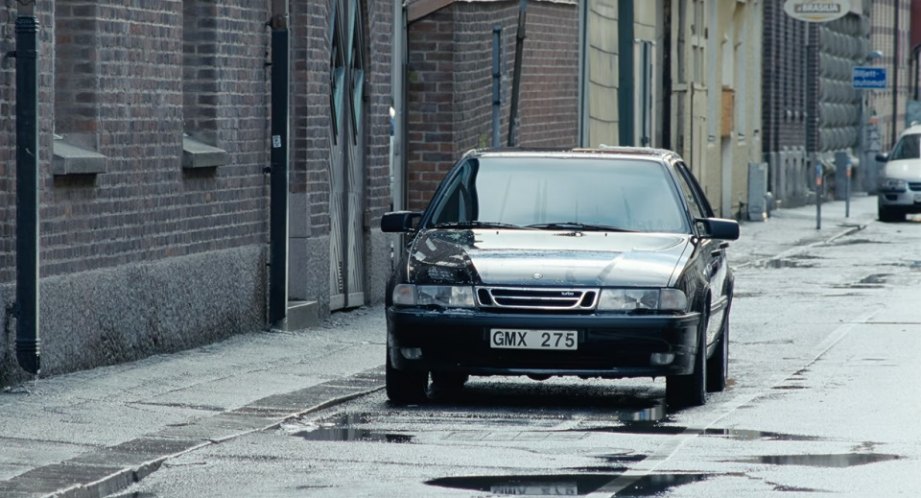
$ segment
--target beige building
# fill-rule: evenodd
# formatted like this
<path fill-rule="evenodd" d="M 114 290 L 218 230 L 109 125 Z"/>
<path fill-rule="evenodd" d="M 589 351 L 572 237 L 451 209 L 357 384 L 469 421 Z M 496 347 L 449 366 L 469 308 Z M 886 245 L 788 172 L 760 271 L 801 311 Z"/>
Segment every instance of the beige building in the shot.
<path fill-rule="evenodd" d="M 685 158 L 704 187 L 714 208 L 723 217 L 743 216 L 742 205 L 748 203 L 749 164 L 761 164 L 761 33 L 760 0 L 587 0 L 582 7 L 583 47 L 581 143 L 586 146 L 613 145 L 646 145 L 676 150 Z M 629 51 L 622 49 L 628 43 L 632 45 Z"/>

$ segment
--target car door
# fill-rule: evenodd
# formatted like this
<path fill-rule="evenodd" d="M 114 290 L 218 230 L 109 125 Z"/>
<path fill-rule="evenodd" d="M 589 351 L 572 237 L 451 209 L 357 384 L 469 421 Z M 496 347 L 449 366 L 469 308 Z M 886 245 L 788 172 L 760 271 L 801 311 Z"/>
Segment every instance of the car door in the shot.
<path fill-rule="evenodd" d="M 705 277 L 708 281 L 711 295 L 710 306 L 710 317 L 707 333 L 708 344 L 714 341 L 721 328 L 725 314 L 729 304 L 729 272 L 726 254 L 727 241 L 705 238 L 700 240 L 699 251 Z M 715 217 L 713 211 L 701 188 L 687 167 L 682 163 L 677 163 L 676 167 L 678 182 L 691 214 L 695 219 Z M 695 232 L 701 234 L 703 229 L 695 223 Z"/>

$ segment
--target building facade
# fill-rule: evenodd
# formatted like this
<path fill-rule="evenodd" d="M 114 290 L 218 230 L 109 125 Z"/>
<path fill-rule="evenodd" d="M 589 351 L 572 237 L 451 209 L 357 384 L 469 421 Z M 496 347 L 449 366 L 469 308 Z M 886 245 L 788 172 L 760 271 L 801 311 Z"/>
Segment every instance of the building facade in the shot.
<path fill-rule="evenodd" d="M 244 0 L 72 1 L 37 0 L 33 9 L 39 22 L 40 336 L 43 374 L 55 374 L 182 349 L 266 327 L 269 214 L 271 67 L 273 58 L 268 21 L 273 15 L 270 3 Z M 306 307 L 316 316 L 339 308 L 381 302 L 385 275 L 390 266 L 390 244 L 375 226 L 390 203 L 387 168 L 388 155 L 389 57 L 393 10 L 390 0 L 327 0 L 289 3 L 290 116 L 288 294 L 293 306 Z M 15 306 L 16 114 L 15 63 L 4 59 L 0 81 L 0 243 L 0 319 L 5 326 L 0 338 L 0 384 L 22 378 L 13 353 L 16 330 Z M 15 2 L 0 7 L 3 47 L 15 47 L 14 21 L 21 15 Z"/>

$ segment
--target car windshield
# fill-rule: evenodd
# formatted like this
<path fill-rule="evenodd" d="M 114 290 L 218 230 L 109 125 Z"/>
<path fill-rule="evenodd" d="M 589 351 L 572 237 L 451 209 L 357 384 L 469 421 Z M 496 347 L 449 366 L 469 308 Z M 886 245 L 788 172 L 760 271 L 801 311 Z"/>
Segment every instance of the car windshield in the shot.
<path fill-rule="evenodd" d="M 904 135 L 898 142 L 891 154 L 890 160 L 913 159 L 921 158 L 921 135 L 917 134 L 911 134 L 909 135 Z"/>
<path fill-rule="evenodd" d="M 655 161 L 627 159 L 500 156 L 470 159 L 461 165 L 456 174 L 450 178 L 441 195 L 434 200 L 429 226 L 480 228 L 485 227 L 525 227 L 533 229 L 665 232 L 687 233 L 689 228 L 673 182 L 664 165 Z"/>

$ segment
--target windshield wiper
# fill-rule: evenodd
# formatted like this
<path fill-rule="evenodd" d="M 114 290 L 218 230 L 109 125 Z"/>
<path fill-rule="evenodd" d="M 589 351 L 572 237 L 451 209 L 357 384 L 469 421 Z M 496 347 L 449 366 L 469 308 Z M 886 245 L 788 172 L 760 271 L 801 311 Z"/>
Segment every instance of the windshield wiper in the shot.
<path fill-rule="evenodd" d="M 514 229 L 519 229 L 523 227 L 517 225 L 508 223 L 485 221 L 472 220 L 470 221 L 445 222 L 434 224 L 434 228 L 455 228 L 459 229 L 470 228 L 491 228 Z"/>
<path fill-rule="evenodd" d="M 526 228 L 544 229 L 553 230 L 571 230 L 594 231 L 632 232 L 633 230 L 625 229 L 609 225 L 599 224 L 589 224 L 578 222 L 555 222 L 553 223 L 542 223 L 527 225 Z"/>

